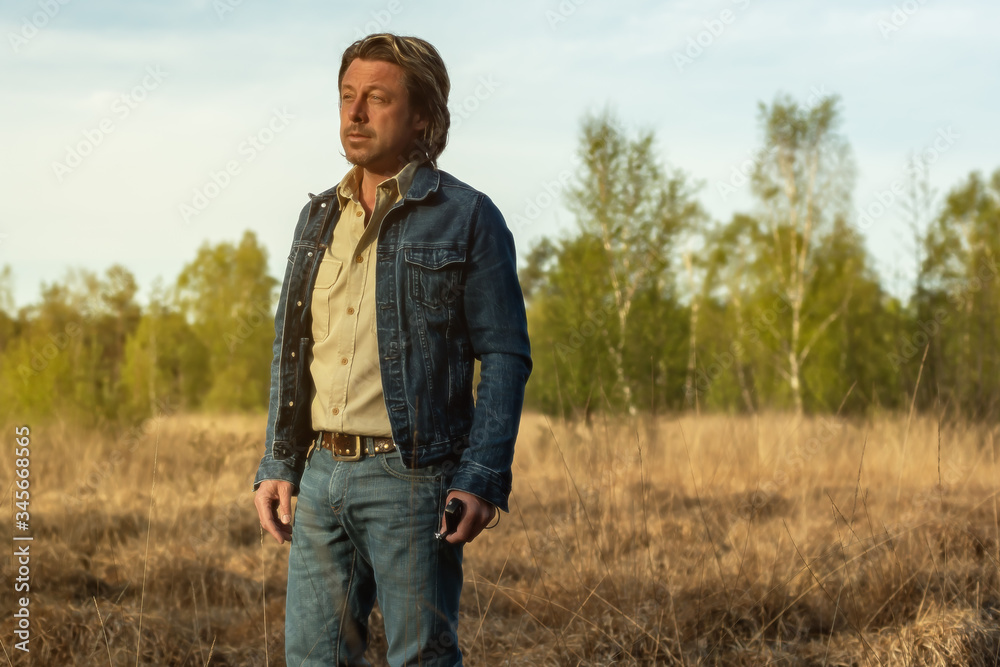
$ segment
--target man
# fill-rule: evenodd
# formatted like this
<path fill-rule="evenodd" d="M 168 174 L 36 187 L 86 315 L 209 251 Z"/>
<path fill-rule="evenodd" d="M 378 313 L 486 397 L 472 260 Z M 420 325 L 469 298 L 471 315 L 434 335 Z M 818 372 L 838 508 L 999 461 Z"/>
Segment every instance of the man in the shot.
<path fill-rule="evenodd" d="M 348 161 L 354 165 L 339 185 L 311 198 L 299 217 L 277 308 L 265 450 L 255 481 L 255 503 L 262 527 L 280 543 L 290 541 L 286 619 L 286 658 L 289 665 L 365 664 L 369 616 L 376 598 L 384 615 L 390 664 L 461 665 L 456 632 L 462 577 L 462 545 L 478 536 L 499 509 L 507 511 L 513 451 L 526 382 L 531 367 L 523 298 L 518 284 L 513 240 L 499 211 L 486 196 L 435 167 L 447 140 L 449 78 L 435 47 L 418 38 L 379 34 L 355 42 L 344 52 L 339 75 L 341 141 Z M 465 507 L 457 527 L 441 541 L 434 534 L 448 532 L 443 509 L 454 498 Z M 473 399 L 474 359 L 481 360 L 480 381 Z M 292 522 L 290 499 L 299 495 Z"/>

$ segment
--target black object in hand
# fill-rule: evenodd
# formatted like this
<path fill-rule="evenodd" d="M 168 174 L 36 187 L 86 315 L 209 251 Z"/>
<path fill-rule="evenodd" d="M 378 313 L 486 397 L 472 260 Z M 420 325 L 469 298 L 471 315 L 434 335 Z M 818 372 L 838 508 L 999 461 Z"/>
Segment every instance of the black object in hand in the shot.
<path fill-rule="evenodd" d="M 445 524 L 446 527 L 444 532 L 436 532 L 435 537 L 439 540 L 443 540 L 449 535 L 453 534 L 457 529 L 465 509 L 464 503 L 459 498 L 452 498 L 448 503 L 444 510 Z"/>

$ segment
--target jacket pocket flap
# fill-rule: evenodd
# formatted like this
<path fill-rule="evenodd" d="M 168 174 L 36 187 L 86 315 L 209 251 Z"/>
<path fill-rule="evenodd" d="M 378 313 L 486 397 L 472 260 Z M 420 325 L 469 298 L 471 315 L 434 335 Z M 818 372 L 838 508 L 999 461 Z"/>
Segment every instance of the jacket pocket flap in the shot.
<path fill-rule="evenodd" d="M 451 264 L 466 262 L 466 249 L 449 246 L 411 246 L 403 248 L 404 259 L 408 263 L 432 270 L 439 270 Z"/>

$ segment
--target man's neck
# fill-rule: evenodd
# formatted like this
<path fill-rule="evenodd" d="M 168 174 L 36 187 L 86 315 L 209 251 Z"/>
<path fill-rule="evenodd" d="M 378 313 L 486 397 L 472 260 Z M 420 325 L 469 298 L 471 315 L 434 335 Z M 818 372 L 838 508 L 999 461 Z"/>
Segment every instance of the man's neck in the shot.
<path fill-rule="evenodd" d="M 359 183 L 358 194 L 359 200 L 366 215 L 366 220 L 371 214 L 376 202 L 377 192 L 378 186 L 385 181 L 395 176 L 399 172 L 388 173 L 390 174 L 372 172 L 362 167 L 359 174 Z"/>

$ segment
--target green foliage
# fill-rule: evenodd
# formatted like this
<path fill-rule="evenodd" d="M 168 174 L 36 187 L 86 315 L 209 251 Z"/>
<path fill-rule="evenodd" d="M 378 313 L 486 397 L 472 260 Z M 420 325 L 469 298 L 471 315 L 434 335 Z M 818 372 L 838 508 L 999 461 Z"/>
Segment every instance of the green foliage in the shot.
<path fill-rule="evenodd" d="M 911 378 L 918 373 L 924 349 L 929 345 L 919 396 L 920 406 L 927 408 L 936 404 L 971 418 L 995 418 L 1000 411 L 1000 284 L 1000 169 L 988 181 L 976 172 L 948 194 L 943 209 L 933 222 L 926 236 L 919 290 L 913 301 L 913 321 L 898 339 L 894 362 Z"/>
<path fill-rule="evenodd" d="M 208 384 L 209 352 L 182 315 L 162 302 L 162 297 L 157 294 L 153 298 L 147 311 L 143 316 L 133 336 L 129 338 L 126 348 L 122 381 L 122 405 L 123 415 L 135 420 L 167 410 L 191 410 L 199 407 L 205 388 Z"/>
<path fill-rule="evenodd" d="M 89 271 L 69 271 L 64 283 L 43 284 L 41 302 L 22 311 L 14 327 L 19 333 L 4 349 L 0 360 L 4 405 L 20 418 L 53 416 L 88 423 L 102 423 L 116 417 L 118 404 L 117 388 L 126 339 L 134 329 L 140 316 L 138 305 L 134 301 L 137 288 L 133 275 L 121 265 L 115 265 L 107 270 L 103 278 Z"/>
<path fill-rule="evenodd" d="M 652 134 L 642 133 L 632 140 L 609 114 L 585 119 L 581 134 L 581 172 L 567 202 L 579 222 L 579 233 L 558 241 L 546 239 L 532 247 L 521 275 L 528 303 L 535 367 L 527 394 L 528 405 L 551 412 L 686 408 L 732 411 L 770 409 L 821 412 L 908 408 L 923 349 L 916 344 L 934 308 L 947 304 L 962 311 L 935 328 L 955 333 L 935 336 L 925 373 L 933 370 L 933 385 L 924 376 L 921 405 L 955 399 L 985 415 L 1000 395 L 1000 352 L 996 352 L 1000 309 L 995 288 L 1000 174 L 987 183 L 976 177 L 955 193 L 928 238 L 920 289 L 907 307 L 883 289 L 861 237 L 848 221 L 853 175 L 849 145 L 839 133 L 838 99 L 829 96 L 807 107 L 780 96 L 770 105 L 761 105 L 759 118 L 764 139 L 752 184 L 758 207 L 714 228 L 707 227 L 683 177 L 657 165 Z M 688 249 L 682 256 L 679 240 L 687 238 Z M 688 280 L 674 279 L 684 269 Z"/>
<path fill-rule="evenodd" d="M 276 280 L 267 274 L 267 254 L 252 232 L 246 231 L 239 244 L 221 243 L 215 246 L 203 245 L 192 262 L 185 266 L 177 280 L 175 291 L 177 305 L 195 335 L 207 352 L 208 362 L 208 389 L 203 398 L 205 408 L 220 410 L 242 410 L 267 409 L 269 370 L 273 337 L 273 305 Z"/>
<path fill-rule="evenodd" d="M 580 410 L 589 415 L 595 408 L 634 411 L 638 406 L 654 410 L 679 405 L 684 397 L 673 378 L 683 376 L 685 324 L 682 308 L 677 304 L 670 267 L 673 248 L 679 236 L 702 217 L 683 173 L 663 167 L 654 156 L 654 136 L 646 131 L 631 139 L 611 113 L 584 118 L 579 154 L 582 166 L 567 201 L 579 224 L 578 234 L 557 243 L 545 239 L 529 251 L 528 262 L 521 275 L 530 304 L 529 320 L 536 368 L 527 392 L 528 403 L 550 411 Z"/>
<path fill-rule="evenodd" d="M 88 424 L 139 419 L 162 410 L 205 408 L 225 410 L 259 410 L 267 407 L 268 374 L 273 336 L 273 292 L 277 281 L 268 275 L 266 253 L 250 231 L 236 244 L 203 245 L 194 261 L 186 266 L 171 297 L 156 288 L 144 313 L 136 302 L 137 286 L 133 275 L 121 265 L 111 266 L 102 276 L 86 271 L 69 271 L 64 281 L 43 285 L 40 302 L 21 310 L 15 317 L 0 309 L 0 405 L 5 416 L 19 419 L 52 418 Z M 10 281 L 10 272 L 0 272 L 0 303 Z"/>
<path fill-rule="evenodd" d="M 588 411 L 604 400 L 615 383 L 615 371 L 610 361 L 609 350 L 617 344 L 616 328 L 609 326 L 615 316 L 607 273 L 599 269 L 606 264 L 606 256 L 598 240 L 591 235 L 581 235 L 576 238 L 564 241 L 553 247 L 550 267 L 544 272 L 545 280 L 540 286 L 526 279 L 531 288 L 528 314 L 534 367 L 531 381 L 526 388 L 528 403 L 547 411 L 569 414 L 575 409 Z M 538 270 L 536 264 L 528 267 L 527 271 Z M 533 254 L 537 260 L 542 254 Z"/>

